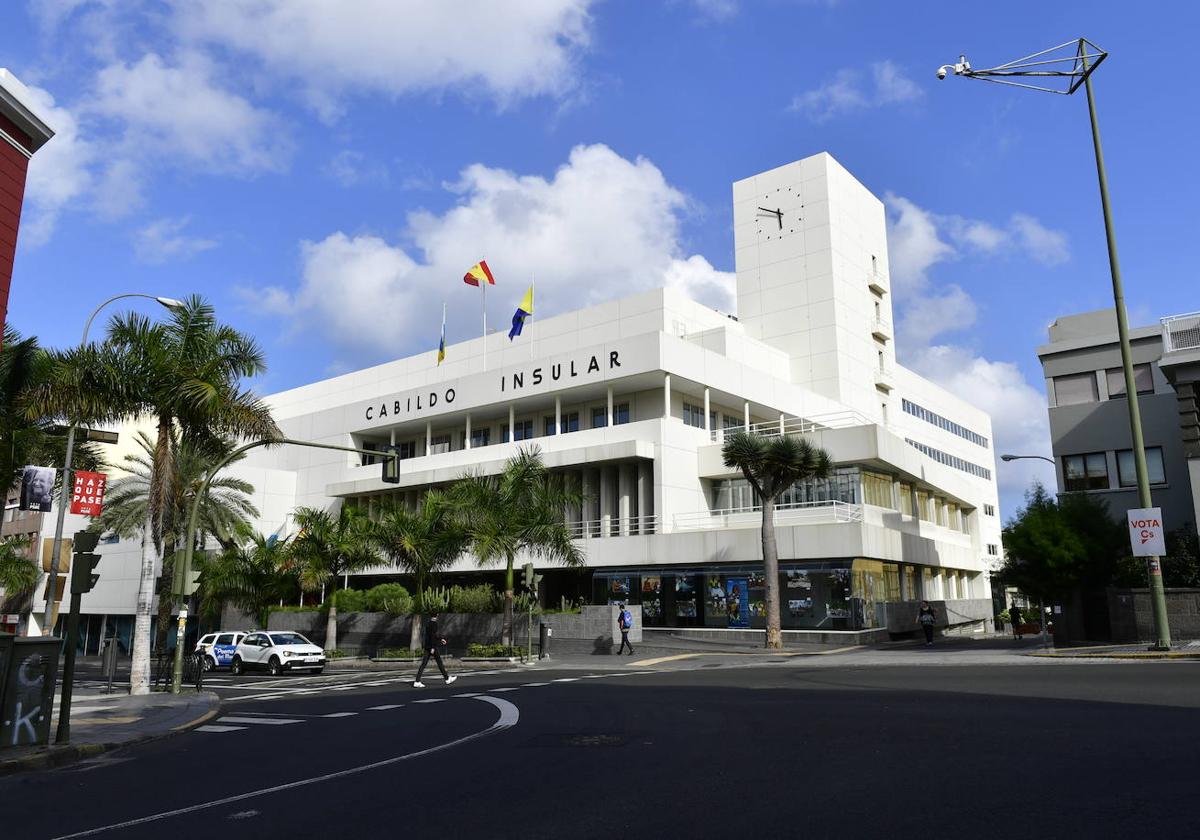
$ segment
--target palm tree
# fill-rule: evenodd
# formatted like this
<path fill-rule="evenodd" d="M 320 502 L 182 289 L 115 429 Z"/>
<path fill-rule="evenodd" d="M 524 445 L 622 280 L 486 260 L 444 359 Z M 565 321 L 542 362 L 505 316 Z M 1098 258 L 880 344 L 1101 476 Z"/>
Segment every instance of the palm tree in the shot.
<path fill-rule="evenodd" d="M 7 538 L 0 541 L 0 588 L 6 597 L 22 595 L 33 590 L 36 585 L 41 573 L 29 550 L 30 542 L 28 538 Z"/>
<path fill-rule="evenodd" d="M 328 595 L 329 608 L 327 622 L 325 650 L 332 651 L 337 649 L 337 609 L 334 595 L 343 576 L 361 571 L 379 564 L 380 560 L 372 544 L 372 524 L 366 516 L 350 505 L 343 505 L 337 514 L 315 508 L 301 507 L 295 511 L 294 518 L 299 531 L 292 544 L 292 551 L 299 564 L 302 580 L 310 590 L 324 586 Z"/>
<path fill-rule="evenodd" d="M 829 454 L 802 437 L 787 435 L 768 438 L 740 431 L 728 436 L 723 444 L 722 453 L 725 467 L 739 469 L 755 491 L 762 505 L 761 536 L 765 578 L 766 618 L 766 647 L 781 648 L 778 558 L 774 519 L 776 503 L 781 494 L 799 480 L 826 478 L 833 467 Z"/>
<path fill-rule="evenodd" d="M 159 601 L 155 650 L 164 650 L 168 636 L 173 603 L 170 588 L 176 554 L 184 548 L 187 516 L 206 475 L 234 446 L 229 439 L 203 448 L 194 440 L 181 440 L 178 432 L 172 431 L 169 446 L 174 468 L 171 485 L 166 490 L 167 520 L 171 529 L 163 534 L 163 567 L 157 586 Z M 123 466 L 128 475 L 112 482 L 107 490 L 104 511 L 92 524 L 92 529 L 128 538 L 141 534 L 145 526 L 152 488 L 154 441 L 143 431 L 138 431 L 134 438 L 140 450 L 125 456 Z M 198 509 L 196 548 L 204 548 L 210 535 L 225 549 L 234 548 L 259 512 L 249 498 L 255 489 L 247 481 L 227 476 L 217 476 L 212 482 Z"/>
<path fill-rule="evenodd" d="M 416 650 L 420 645 L 421 607 L 425 590 L 433 581 L 435 575 L 459 557 L 469 544 L 468 536 L 455 514 L 455 510 L 442 491 L 430 490 L 425 494 L 416 510 L 409 510 L 399 503 L 384 511 L 380 519 L 372 529 L 372 543 L 395 564 L 414 577 L 416 586 L 415 609 L 411 631 L 411 647 Z"/>
<path fill-rule="evenodd" d="M 27 411 L 35 416 L 58 416 L 73 420 L 84 418 L 118 419 L 153 418 L 157 424 L 142 535 L 142 563 L 136 610 L 131 673 L 131 693 L 142 694 L 149 692 L 150 613 L 155 589 L 155 569 L 163 557 L 164 535 L 175 531 L 170 495 L 176 469 L 171 446 L 173 433 L 201 448 L 217 445 L 225 437 L 268 438 L 280 435 L 267 407 L 252 393 L 242 388 L 241 379 L 259 374 L 265 369 L 264 356 L 253 340 L 216 320 L 214 308 L 198 296 L 192 296 L 160 323 L 130 312 L 112 318 L 105 342 L 56 354 L 50 374 L 30 399 Z"/>
<path fill-rule="evenodd" d="M 583 497 L 563 475 L 550 474 L 542 461 L 539 448 L 533 445 L 510 458 L 502 472 L 494 477 L 470 473 L 450 488 L 449 495 L 465 525 L 473 552 L 481 566 L 503 559 L 506 570 L 502 643 L 511 645 L 514 591 L 514 566 L 516 557 L 522 553 L 567 566 L 582 566 L 585 560 L 584 553 L 574 540 L 565 520 L 566 509 L 582 504 Z"/>
<path fill-rule="evenodd" d="M 281 601 L 294 599 L 299 590 L 299 573 L 293 559 L 289 539 L 257 533 L 251 533 L 248 542 L 231 546 L 213 557 L 201 560 L 201 582 L 200 589 L 203 608 L 209 614 L 219 611 L 222 602 L 229 602 L 254 617 L 260 627 L 266 627 L 270 607 Z"/>

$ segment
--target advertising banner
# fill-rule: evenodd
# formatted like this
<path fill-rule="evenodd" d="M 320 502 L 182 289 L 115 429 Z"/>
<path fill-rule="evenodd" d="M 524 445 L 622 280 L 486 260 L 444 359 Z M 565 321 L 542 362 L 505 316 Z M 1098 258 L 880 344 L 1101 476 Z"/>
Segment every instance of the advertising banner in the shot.
<path fill-rule="evenodd" d="M 749 605 L 749 593 L 748 580 L 744 578 L 727 578 L 726 583 L 726 606 L 728 618 L 728 627 L 733 628 L 744 628 L 749 627 L 750 610 Z"/>
<path fill-rule="evenodd" d="M 1138 557 L 1147 557 L 1162 556 L 1166 554 L 1161 508 L 1146 508 L 1127 510 L 1127 517 L 1133 556 Z"/>
<path fill-rule="evenodd" d="M 52 508 L 52 498 L 54 485 L 57 472 L 55 468 L 32 465 L 28 465 L 23 468 L 19 504 L 19 510 L 26 511 L 50 512 Z"/>
<path fill-rule="evenodd" d="M 71 500 L 70 513 L 93 517 L 101 515 L 106 486 L 106 475 L 101 473 L 83 471 L 79 471 L 74 474 L 73 490 Z"/>

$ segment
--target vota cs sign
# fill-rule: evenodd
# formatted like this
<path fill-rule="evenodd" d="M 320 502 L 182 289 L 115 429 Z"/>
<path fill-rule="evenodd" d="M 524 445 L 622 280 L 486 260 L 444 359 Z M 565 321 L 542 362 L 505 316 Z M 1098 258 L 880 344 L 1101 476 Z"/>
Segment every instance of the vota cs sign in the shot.
<path fill-rule="evenodd" d="M 98 516 L 102 513 L 106 484 L 106 475 L 101 473 L 82 471 L 74 472 L 72 497 L 70 508 L 70 513 L 93 517 Z"/>
<path fill-rule="evenodd" d="M 1146 508 L 1127 510 L 1127 518 L 1133 557 L 1159 557 L 1165 555 L 1165 543 L 1161 512 L 1161 508 Z"/>

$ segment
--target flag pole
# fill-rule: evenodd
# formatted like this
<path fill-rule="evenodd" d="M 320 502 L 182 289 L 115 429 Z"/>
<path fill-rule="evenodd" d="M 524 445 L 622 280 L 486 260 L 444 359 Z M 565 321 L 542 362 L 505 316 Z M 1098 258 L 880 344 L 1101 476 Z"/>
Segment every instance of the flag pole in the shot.
<path fill-rule="evenodd" d="M 483 370 L 487 371 L 487 332 L 486 309 L 486 288 L 488 284 L 486 278 L 480 280 L 479 285 L 481 289 L 481 305 L 482 319 L 483 341 Z M 480 263 L 485 263 L 482 257 Z"/>
<path fill-rule="evenodd" d="M 530 326 L 530 335 L 531 361 L 536 359 L 535 350 L 535 338 L 533 334 L 532 321 L 534 314 L 529 312 Z M 536 296 L 534 279 L 531 275 L 531 303 L 534 303 L 534 299 Z"/>

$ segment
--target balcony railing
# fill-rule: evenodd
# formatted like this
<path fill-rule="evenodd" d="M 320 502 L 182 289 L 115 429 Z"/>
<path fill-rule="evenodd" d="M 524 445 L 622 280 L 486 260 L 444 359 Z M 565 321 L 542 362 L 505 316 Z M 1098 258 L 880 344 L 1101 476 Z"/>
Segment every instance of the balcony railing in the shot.
<path fill-rule="evenodd" d="M 806 525 L 862 522 L 863 512 L 861 505 L 834 500 L 779 505 L 776 509 L 775 525 Z M 676 514 L 673 520 L 675 531 L 704 530 L 731 528 L 750 528 L 759 527 L 761 523 L 761 507 L 709 510 Z"/>
<path fill-rule="evenodd" d="M 644 535 L 656 533 L 658 529 L 658 517 L 653 515 L 622 518 L 612 516 L 607 520 L 586 520 L 566 524 L 571 533 L 572 539 L 586 539 L 628 535 Z"/>
<path fill-rule="evenodd" d="M 1164 352 L 1169 352 L 1185 350 L 1200 349 L 1200 311 L 1186 314 L 1172 316 L 1161 319 Z"/>
<path fill-rule="evenodd" d="M 824 430 L 868 425 L 875 421 L 856 411 L 848 410 L 839 412 L 817 415 L 811 418 L 795 417 L 786 417 L 781 421 L 769 421 L 751 424 L 749 428 L 750 433 L 764 437 L 798 434 L 802 435 Z M 710 436 L 714 442 L 721 443 L 726 435 L 743 431 L 743 425 L 720 430 L 713 429 Z"/>

